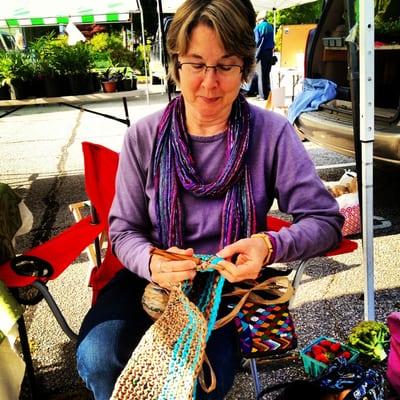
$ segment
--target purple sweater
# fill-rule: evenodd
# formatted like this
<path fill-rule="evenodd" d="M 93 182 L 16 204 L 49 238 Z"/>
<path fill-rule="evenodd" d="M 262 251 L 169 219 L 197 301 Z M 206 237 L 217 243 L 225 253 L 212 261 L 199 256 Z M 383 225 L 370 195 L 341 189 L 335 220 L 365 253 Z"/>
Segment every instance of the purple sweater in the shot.
<path fill-rule="evenodd" d="M 294 224 L 289 228 L 282 229 L 278 232 L 269 232 L 275 243 L 275 262 L 284 262 L 311 257 L 322 253 L 332 248 L 341 240 L 341 228 L 344 220 L 339 212 L 337 202 L 324 187 L 303 145 L 287 120 L 279 115 L 250 105 L 252 130 L 249 147 L 249 163 L 257 221 L 257 231 L 266 231 L 266 216 L 275 198 L 282 212 L 292 215 Z M 163 110 L 142 119 L 128 129 L 121 152 L 116 182 L 116 193 L 110 213 L 110 237 L 115 254 L 128 269 L 140 276 L 150 280 L 149 265 L 149 247 L 158 244 L 152 160 L 157 128 Z M 219 251 L 223 198 L 212 199 L 198 198 L 185 191 L 182 196 L 185 217 L 184 232 L 187 247 L 192 247 L 196 253 L 212 254 Z M 223 133 L 208 137 L 191 135 L 191 150 L 199 173 L 204 182 L 211 182 L 218 176 L 224 160 L 218 154 L 224 154 L 226 138 Z"/>

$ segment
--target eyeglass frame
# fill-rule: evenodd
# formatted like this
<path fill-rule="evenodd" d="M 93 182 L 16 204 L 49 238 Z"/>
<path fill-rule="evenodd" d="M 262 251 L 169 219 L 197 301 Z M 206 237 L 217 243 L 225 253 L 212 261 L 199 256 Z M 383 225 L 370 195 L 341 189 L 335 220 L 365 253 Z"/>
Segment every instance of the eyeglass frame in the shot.
<path fill-rule="evenodd" d="M 204 63 L 196 62 L 182 62 L 178 61 L 177 64 L 177 69 L 181 69 L 183 65 L 197 65 L 202 66 L 202 70 L 201 72 L 204 77 L 205 77 L 209 68 L 214 69 L 215 73 L 218 74 L 218 67 L 238 67 L 240 70 L 240 74 L 243 74 L 244 68 L 244 66 L 242 66 L 235 64 L 226 64 L 208 65 Z"/>

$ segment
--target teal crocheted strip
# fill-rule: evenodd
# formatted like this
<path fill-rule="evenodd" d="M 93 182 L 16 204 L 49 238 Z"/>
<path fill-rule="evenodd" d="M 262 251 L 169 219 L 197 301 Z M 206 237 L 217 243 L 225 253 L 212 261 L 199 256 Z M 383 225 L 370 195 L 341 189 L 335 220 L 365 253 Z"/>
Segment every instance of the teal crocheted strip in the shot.
<path fill-rule="evenodd" d="M 198 315 L 185 304 L 185 309 L 188 314 L 189 319 L 187 324 L 181 333 L 174 347 L 172 357 L 170 361 L 168 375 L 158 400 L 175 400 L 174 396 L 179 390 L 178 386 L 183 384 L 189 389 L 194 382 L 182 382 L 181 378 L 183 369 L 188 370 L 195 376 L 198 365 L 202 356 L 202 339 L 196 334 L 200 323 Z M 205 272 L 210 272 L 204 288 L 196 305 L 201 312 L 207 317 L 208 315 L 206 341 L 208 341 L 216 321 L 221 300 L 223 287 L 226 279 L 220 275 L 212 268 L 208 268 Z M 196 257 L 201 258 L 205 263 L 217 257 L 210 255 L 196 255 Z M 185 294 L 189 294 L 192 287 L 188 281 L 183 284 L 182 288 Z M 196 390 L 193 391 L 193 399 L 196 399 Z"/>
<path fill-rule="evenodd" d="M 186 388 L 186 392 L 188 393 L 193 384 L 193 380 L 182 383 L 182 376 L 185 376 L 190 370 L 190 375 L 195 376 L 196 370 L 202 354 L 202 337 L 197 334 L 201 322 L 197 314 L 186 304 L 184 306 L 189 318 L 188 322 L 178 339 L 174 347 L 172 357 L 169 366 L 168 375 L 162 390 L 158 398 L 160 400 L 175 400 L 175 395 L 181 391 L 178 386 L 183 384 Z M 194 349 L 195 354 L 193 356 L 189 351 Z M 185 374 L 181 373 L 185 369 Z"/>

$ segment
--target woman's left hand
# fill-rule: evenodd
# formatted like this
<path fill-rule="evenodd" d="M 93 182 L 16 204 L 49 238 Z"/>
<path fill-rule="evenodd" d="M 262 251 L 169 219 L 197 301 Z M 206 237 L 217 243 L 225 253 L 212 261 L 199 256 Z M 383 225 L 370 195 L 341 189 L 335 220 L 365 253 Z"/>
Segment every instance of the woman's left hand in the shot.
<path fill-rule="evenodd" d="M 242 239 L 232 244 L 227 246 L 218 252 L 217 256 L 226 259 L 218 263 L 225 268 L 219 272 L 230 282 L 237 282 L 249 279 L 256 279 L 258 276 L 261 269 L 268 250 L 263 239 L 258 237 L 256 238 L 250 238 Z M 237 259 L 235 264 L 226 260 L 231 260 L 234 255 L 238 255 Z"/>

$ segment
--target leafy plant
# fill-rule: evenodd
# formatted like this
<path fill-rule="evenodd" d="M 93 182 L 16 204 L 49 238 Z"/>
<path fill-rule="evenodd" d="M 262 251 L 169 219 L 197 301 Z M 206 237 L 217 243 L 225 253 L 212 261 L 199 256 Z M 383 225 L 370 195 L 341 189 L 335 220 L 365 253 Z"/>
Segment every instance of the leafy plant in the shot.
<path fill-rule="evenodd" d="M 35 69 L 33 61 L 30 54 L 17 50 L 12 51 L 1 53 L 0 62 L 0 75 L 2 78 L 1 85 L 7 84 L 10 85 L 12 81 L 16 80 L 27 81 L 33 78 Z"/>
<path fill-rule="evenodd" d="M 68 75 L 74 75 L 85 74 L 89 73 L 93 65 L 93 61 L 92 52 L 91 48 L 87 44 L 79 42 L 72 46 L 67 46 L 63 48 L 63 59 L 62 61 L 65 66 L 65 73 Z"/>
<path fill-rule="evenodd" d="M 378 34 L 397 34 L 399 39 L 400 39 L 400 18 L 393 18 L 388 20 L 384 20 L 380 18 L 376 18 L 375 21 L 375 32 Z"/>
<path fill-rule="evenodd" d="M 31 50 L 37 66 L 36 68 L 38 75 L 47 76 L 51 76 L 51 77 L 63 75 L 66 67 L 65 64 L 64 55 L 67 44 L 66 39 L 62 38 L 58 38 L 52 33 L 44 36 L 32 43 L 30 45 Z"/>
<path fill-rule="evenodd" d="M 136 55 L 123 46 L 121 35 L 117 33 L 106 33 L 102 32 L 93 36 L 89 43 L 93 50 L 94 56 L 94 63 L 96 68 L 108 68 L 118 63 L 121 66 L 125 66 L 134 68 L 136 65 Z"/>

